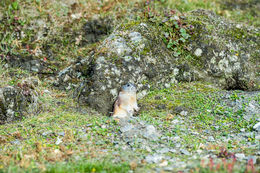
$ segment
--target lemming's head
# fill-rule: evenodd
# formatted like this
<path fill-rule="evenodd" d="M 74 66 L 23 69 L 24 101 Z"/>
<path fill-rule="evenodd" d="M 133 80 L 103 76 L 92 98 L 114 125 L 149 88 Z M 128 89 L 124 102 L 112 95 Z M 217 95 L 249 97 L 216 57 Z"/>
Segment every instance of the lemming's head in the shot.
<path fill-rule="evenodd" d="M 131 92 L 136 92 L 136 90 L 137 90 L 135 85 L 131 83 L 126 83 L 128 84 L 123 85 L 121 89 L 122 91 Z"/>

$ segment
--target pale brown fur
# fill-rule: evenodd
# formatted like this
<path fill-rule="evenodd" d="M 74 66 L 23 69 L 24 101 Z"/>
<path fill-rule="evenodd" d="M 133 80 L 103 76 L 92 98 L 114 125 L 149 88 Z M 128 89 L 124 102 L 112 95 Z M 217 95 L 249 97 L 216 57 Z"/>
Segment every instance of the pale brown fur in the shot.
<path fill-rule="evenodd" d="M 132 116 L 135 110 L 138 111 L 139 109 L 139 107 L 137 105 L 136 92 L 134 91 L 120 91 L 117 99 L 114 105 L 113 115 L 112 116 L 116 118 L 124 118 Z"/>

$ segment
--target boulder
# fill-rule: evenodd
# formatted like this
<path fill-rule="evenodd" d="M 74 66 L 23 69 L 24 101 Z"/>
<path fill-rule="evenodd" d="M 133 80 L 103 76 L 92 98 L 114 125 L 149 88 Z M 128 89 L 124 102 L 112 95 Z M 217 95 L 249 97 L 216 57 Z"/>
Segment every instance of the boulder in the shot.
<path fill-rule="evenodd" d="M 13 86 L 8 86 L 1 88 L 0 89 L 0 124 L 6 123 L 21 119 L 24 116 L 30 114 L 35 114 L 38 112 L 39 108 L 38 99 L 38 95 L 36 91 L 31 87 L 30 83 L 26 82 L 25 82 L 15 87 Z"/>
<path fill-rule="evenodd" d="M 170 83 L 176 83 L 176 76 L 181 75 L 188 81 L 192 80 L 192 75 L 189 71 L 189 69 L 184 69 L 180 72 L 175 62 L 175 58 L 173 57 L 160 38 L 158 38 L 159 33 L 156 29 L 148 24 L 142 23 L 137 23 L 127 29 L 123 25 L 109 36 L 98 49 L 98 52 L 94 56 L 93 62 L 87 78 L 79 87 L 76 92 L 80 102 L 85 103 L 91 107 L 104 114 L 112 111 L 112 105 L 117 96 L 119 90 L 122 85 L 129 82 L 135 83 L 139 91 L 138 96 L 139 98 L 145 95 L 147 91 L 151 86 L 156 87 L 163 87 L 170 86 Z"/>
<path fill-rule="evenodd" d="M 256 28 L 232 22 L 218 16 L 212 12 L 204 10 L 197 10 L 190 13 L 186 18 L 186 22 L 194 26 L 194 31 L 195 35 L 191 40 L 188 46 L 193 54 L 198 71 L 203 80 L 212 82 L 223 89 L 232 90 L 238 89 L 239 90 L 254 90 L 259 89 L 260 79 L 259 59 L 260 55 L 260 38 L 259 36 L 260 32 L 259 28 Z"/>
<path fill-rule="evenodd" d="M 163 33 L 159 26 L 149 22 L 130 21 L 117 27 L 102 43 L 94 54 L 87 58 L 87 61 L 84 76 L 85 80 L 80 83 L 74 93 L 74 96 L 82 103 L 91 107 L 104 114 L 108 114 L 112 111 L 112 107 L 121 86 L 128 82 L 135 83 L 138 89 L 137 97 L 140 98 L 144 96 L 150 88 L 154 87 L 159 88 L 170 87 L 170 85 L 179 82 L 189 82 L 198 80 L 212 83 L 217 87 L 224 89 L 228 89 L 253 90 L 259 88 L 260 84 L 259 73 L 259 50 L 260 44 L 259 29 L 234 23 L 218 16 L 212 12 L 204 10 L 196 10 L 181 17 L 182 23 L 193 26 L 193 35 L 178 48 L 183 50 L 184 54 L 177 54 L 167 48 L 162 39 Z M 176 22 L 181 19 L 176 16 Z M 66 76 L 64 72 L 63 76 Z"/>

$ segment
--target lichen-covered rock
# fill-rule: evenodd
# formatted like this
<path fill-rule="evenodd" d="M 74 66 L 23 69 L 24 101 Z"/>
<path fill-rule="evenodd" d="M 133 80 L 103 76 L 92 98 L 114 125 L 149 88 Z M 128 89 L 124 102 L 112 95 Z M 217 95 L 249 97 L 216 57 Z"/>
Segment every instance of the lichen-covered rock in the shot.
<path fill-rule="evenodd" d="M 252 27 L 239 25 L 226 20 L 218 16 L 211 12 L 203 10 L 198 10 L 187 14 L 183 20 L 187 23 L 194 26 L 194 34 L 189 41 L 185 42 L 185 51 L 192 57 L 188 59 L 183 55 L 178 55 L 167 49 L 161 38 L 162 34 L 159 28 L 152 24 L 132 21 L 120 26 L 107 38 L 103 42 L 97 49 L 96 53 L 87 60 L 85 79 L 74 92 L 74 96 L 82 103 L 91 107 L 102 113 L 107 114 L 112 111 L 112 106 L 115 99 L 121 86 L 126 83 L 131 82 L 136 84 L 138 91 L 137 97 L 140 98 L 147 94 L 148 89 L 155 87 L 157 88 L 170 87 L 171 84 L 183 81 L 188 82 L 198 80 L 210 82 L 223 89 L 233 89 L 252 90 L 258 88 L 260 83 L 259 74 L 259 59 L 260 43 L 259 30 Z M 75 75 L 64 75 L 67 74 L 72 74 L 68 68 L 64 74 L 62 80 L 75 78 Z"/>
<path fill-rule="evenodd" d="M 33 89 L 31 83 L 27 82 L 24 82 L 17 87 L 9 86 L 2 88 L 0 88 L 0 124 L 7 123 L 16 120 L 20 119 L 25 115 L 33 113 L 36 114 L 39 109 L 38 100 L 38 96 L 37 92 Z"/>
<path fill-rule="evenodd" d="M 213 82 L 218 86 L 225 89 L 234 89 L 249 90 L 259 88 L 260 80 L 259 58 L 260 56 L 260 32 L 259 28 L 250 27 L 228 21 L 218 16 L 212 12 L 204 10 L 197 10 L 192 12 L 188 15 L 186 20 L 196 28 L 194 30 L 195 36 L 188 46 L 194 55 L 194 62 L 199 66 L 198 71 L 204 79 Z"/>
<path fill-rule="evenodd" d="M 58 87 L 60 89 L 66 90 L 70 90 L 76 87 L 78 83 L 84 80 L 86 76 L 88 76 L 90 72 L 89 72 L 91 64 L 90 63 L 91 61 L 89 57 L 85 57 L 84 59 L 79 59 L 72 64 L 61 71 L 58 74 L 54 83 L 54 86 Z"/>
<path fill-rule="evenodd" d="M 103 43 L 97 50 L 101 51 L 94 55 L 95 57 L 91 71 L 92 73 L 89 77 L 78 89 L 79 100 L 102 113 L 106 113 L 111 112 L 113 102 L 115 99 L 121 86 L 126 83 L 130 82 L 135 83 L 139 91 L 138 96 L 139 98 L 145 95 L 147 90 L 152 86 L 157 87 L 166 87 L 173 83 L 177 82 L 176 78 L 179 74 L 179 71 L 175 62 L 175 58 L 171 55 L 160 38 L 158 37 L 159 33 L 156 29 L 148 24 L 142 23 L 135 23 L 133 24 L 123 25 L 113 32 Z M 186 78 L 190 78 L 191 74 L 186 69 L 181 73 L 189 73 Z"/>

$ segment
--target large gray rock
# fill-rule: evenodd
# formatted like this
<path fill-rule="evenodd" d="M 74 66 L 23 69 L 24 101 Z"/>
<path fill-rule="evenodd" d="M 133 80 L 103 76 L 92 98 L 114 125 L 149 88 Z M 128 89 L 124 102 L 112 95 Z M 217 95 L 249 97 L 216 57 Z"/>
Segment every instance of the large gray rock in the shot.
<path fill-rule="evenodd" d="M 218 16 L 212 12 L 204 10 L 196 10 L 186 17 L 187 22 L 194 26 L 194 31 L 195 35 L 190 42 L 189 47 L 194 56 L 194 61 L 198 67 L 198 72 L 203 78 L 203 80 L 214 82 L 218 86 L 224 89 L 233 89 L 250 90 L 259 89 L 260 79 L 259 59 L 260 55 L 260 38 L 259 36 L 260 32 L 259 28 L 256 28 L 232 22 Z"/>
<path fill-rule="evenodd" d="M 126 83 L 129 82 L 135 83 L 139 90 L 138 95 L 139 98 L 145 95 L 147 90 L 152 86 L 160 87 L 164 87 L 168 84 L 177 82 L 175 76 L 181 75 L 178 69 L 174 58 L 167 49 L 161 39 L 158 38 L 159 33 L 156 29 L 149 25 L 144 23 L 140 23 L 126 29 L 122 27 L 113 32 L 103 43 L 98 49 L 100 52 L 95 55 L 95 61 L 91 64 L 94 64 L 89 72 L 92 72 L 84 84 L 83 82 L 78 90 L 80 92 L 79 96 L 79 100 L 102 113 L 107 113 L 111 111 L 113 102 L 115 99 L 121 86 Z M 190 80 L 192 75 L 188 70 L 185 79 Z"/>
<path fill-rule="evenodd" d="M 84 77 L 86 78 L 75 91 L 75 95 L 80 102 L 91 107 L 104 114 L 107 114 L 112 111 L 112 106 L 120 88 L 124 84 L 130 82 L 135 83 L 138 89 L 138 98 L 143 97 L 151 87 L 159 88 L 168 87 L 172 84 L 182 81 L 188 82 L 196 80 L 210 82 L 223 89 L 234 89 L 251 90 L 256 89 L 260 86 L 259 69 L 259 51 L 260 44 L 259 29 L 254 28 L 233 23 L 222 18 L 209 11 L 202 10 L 198 10 L 186 15 L 182 20 L 187 24 L 194 26 L 194 34 L 185 44 L 185 48 L 186 54 L 177 55 L 173 52 L 167 49 L 161 38 L 162 32 L 152 24 L 137 22 L 132 22 L 120 25 L 97 49 L 97 52 L 87 60 Z M 187 53 L 193 58 L 186 58 Z M 66 76 L 64 72 L 62 76 Z"/>
<path fill-rule="evenodd" d="M 29 83 L 22 83 L 17 87 L 9 86 L 2 88 L 0 88 L 0 124 L 7 123 L 12 121 L 21 119 L 24 115 L 27 115 L 32 113 L 36 114 L 39 109 L 38 100 L 38 96 L 37 92 L 33 89 Z"/>

